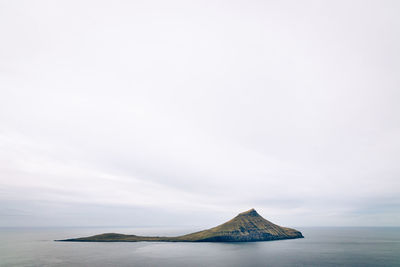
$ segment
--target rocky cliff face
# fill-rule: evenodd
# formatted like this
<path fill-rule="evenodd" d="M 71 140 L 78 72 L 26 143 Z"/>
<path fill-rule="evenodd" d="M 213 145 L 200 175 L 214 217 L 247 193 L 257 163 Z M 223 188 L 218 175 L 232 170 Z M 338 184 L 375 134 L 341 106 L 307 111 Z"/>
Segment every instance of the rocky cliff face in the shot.
<path fill-rule="evenodd" d="M 186 235 L 175 237 L 150 237 L 131 235 L 127 235 L 110 233 L 81 238 L 62 240 L 60 241 L 102 242 L 125 242 L 148 241 L 185 242 L 240 242 L 263 241 L 287 239 L 303 238 L 303 235 L 297 230 L 276 225 L 265 219 L 261 216 L 253 209 L 242 213 L 241 213 L 231 220 L 214 228 Z"/>
<path fill-rule="evenodd" d="M 272 223 L 261 216 L 253 209 L 242 213 L 241 213 L 231 220 L 223 224 L 213 228 L 199 232 L 179 237 L 186 240 L 217 242 L 233 242 L 256 241 L 262 241 L 284 239 L 302 238 L 302 233 L 294 229 L 282 227 Z"/>

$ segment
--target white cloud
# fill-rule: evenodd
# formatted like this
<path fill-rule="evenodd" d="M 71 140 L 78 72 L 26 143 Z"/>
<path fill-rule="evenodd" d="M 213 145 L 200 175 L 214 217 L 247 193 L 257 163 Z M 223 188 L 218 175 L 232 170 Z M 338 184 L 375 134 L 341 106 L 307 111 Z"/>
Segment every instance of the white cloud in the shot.
<path fill-rule="evenodd" d="M 322 3 L 310 1 L 300 4 L 294 1 L 255 3 L 213 1 L 193 3 L 152 1 L 140 2 L 40 2 L 3 3 L 0 17 L 0 128 L 0 206 L 11 211 L 13 205 L 23 213 L 33 210 L 33 204 L 52 202 L 56 205 L 88 205 L 88 213 L 96 207 L 111 205 L 137 209 L 145 208 L 170 212 L 195 210 L 215 219 L 216 213 L 231 214 L 253 206 L 290 224 L 318 225 L 374 224 L 374 218 L 379 218 L 379 224 L 399 225 L 393 206 L 399 201 L 398 165 L 400 121 L 398 104 L 399 67 L 397 3 L 387 1 L 368 5 L 361 1 Z M 80 222 L 80 216 L 71 217 L 68 223 Z M 44 211 L 55 211 L 55 206 L 45 206 Z M 374 212 L 364 212 L 373 206 Z M 105 207 L 104 216 L 111 210 Z"/>

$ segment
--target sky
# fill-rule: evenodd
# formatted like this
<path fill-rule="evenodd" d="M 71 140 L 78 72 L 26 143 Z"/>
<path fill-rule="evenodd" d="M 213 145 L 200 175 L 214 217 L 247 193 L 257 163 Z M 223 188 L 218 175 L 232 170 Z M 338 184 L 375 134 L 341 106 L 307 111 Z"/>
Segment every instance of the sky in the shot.
<path fill-rule="evenodd" d="M 212 226 L 230 219 L 238 213 L 253 208 L 268 220 L 284 226 L 400 226 L 400 16 L 400 1 L 214 1 L 12 1 L 0 0 L 0 226 L 186 226 L 193 227 Z"/>

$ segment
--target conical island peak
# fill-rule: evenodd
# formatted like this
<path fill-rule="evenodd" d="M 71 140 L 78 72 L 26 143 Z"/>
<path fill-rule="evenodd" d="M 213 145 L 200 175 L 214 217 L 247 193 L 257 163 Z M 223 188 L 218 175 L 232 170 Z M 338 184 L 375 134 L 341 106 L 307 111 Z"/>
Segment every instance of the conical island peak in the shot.
<path fill-rule="evenodd" d="M 243 215 L 254 216 L 260 216 L 254 208 L 251 209 L 244 212 L 239 213 L 237 216 Z"/>
<path fill-rule="evenodd" d="M 60 240 L 61 241 L 97 242 L 127 242 L 150 241 L 181 242 L 243 242 L 264 241 L 288 239 L 303 238 L 301 232 L 291 228 L 283 227 L 276 225 L 260 216 L 255 209 L 250 209 L 250 210 L 240 213 L 232 219 L 218 226 L 205 230 L 181 236 L 173 237 L 153 237 L 130 235 L 111 233 L 102 234 L 88 237 Z"/>

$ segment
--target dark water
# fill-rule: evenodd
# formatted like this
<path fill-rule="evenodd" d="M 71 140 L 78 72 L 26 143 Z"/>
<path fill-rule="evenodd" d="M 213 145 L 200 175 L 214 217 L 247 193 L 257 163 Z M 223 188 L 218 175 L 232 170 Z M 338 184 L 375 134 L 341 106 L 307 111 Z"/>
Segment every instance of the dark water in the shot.
<path fill-rule="evenodd" d="M 265 242 L 245 243 L 163 243 L 159 242 L 117 243 L 83 243 L 55 242 L 51 240 L 96 234 L 106 232 L 118 232 L 134 234 L 180 234 L 181 232 L 170 229 L 137 229 L 126 228 L 122 229 L 78 228 L 22 229 L 0 228 L 0 266 L 400 266 L 400 228 L 299 228 L 306 238 L 302 239 Z"/>

